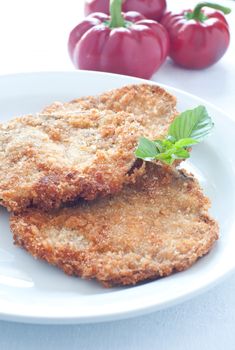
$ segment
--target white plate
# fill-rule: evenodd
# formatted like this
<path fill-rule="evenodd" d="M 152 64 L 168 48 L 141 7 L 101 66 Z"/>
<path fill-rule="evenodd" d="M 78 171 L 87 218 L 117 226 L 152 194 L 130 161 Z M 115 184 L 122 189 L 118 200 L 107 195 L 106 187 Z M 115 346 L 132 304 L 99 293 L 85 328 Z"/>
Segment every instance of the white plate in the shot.
<path fill-rule="evenodd" d="M 210 254 L 200 260 L 191 268 L 186 271 L 156 281 L 143 284 L 135 287 L 106 289 L 93 281 L 85 281 L 78 278 L 66 276 L 63 272 L 40 261 L 35 261 L 27 252 L 12 245 L 12 234 L 9 229 L 8 215 L 5 209 L 0 209 L 0 319 L 37 323 L 77 323 L 94 322 L 117 319 L 137 315 L 164 308 L 183 301 L 212 286 L 235 267 L 235 256 L 234 252 L 235 240 L 234 228 L 235 220 L 234 216 L 235 210 L 235 123 L 221 111 L 201 99 L 170 87 L 165 87 L 178 97 L 178 110 L 184 110 L 202 104 L 207 107 L 215 123 L 215 128 L 211 137 L 205 142 L 195 147 L 190 161 L 185 163 L 186 167 L 196 174 L 202 186 L 212 202 L 211 214 L 219 221 L 221 237 Z M 4 121 L 16 115 L 40 111 L 44 106 L 56 100 L 65 101 L 84 95 L 96 94 L 106 90 L 122 86 L 126 84 L 144 82 L 139 79 L 102 73 L 77 71 L 79 72 L 42 73 L 24 74 L 0 77 L 0 121 Z"/>

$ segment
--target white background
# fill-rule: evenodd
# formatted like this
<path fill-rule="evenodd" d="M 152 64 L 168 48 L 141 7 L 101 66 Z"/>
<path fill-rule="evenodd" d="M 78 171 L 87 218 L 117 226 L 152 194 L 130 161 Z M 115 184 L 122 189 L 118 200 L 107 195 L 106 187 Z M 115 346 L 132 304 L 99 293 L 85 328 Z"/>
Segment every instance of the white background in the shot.
<path fill-rule="evenodd" d="M 235 349 L 235 274 L 228 278 L 218 286 L 201 296 L 178 306 L 146 316 L 128 320 L 93 325 L 71 326 L 47 326 L 25 325 L 0 321 L 0 349 L 59 349 L 111 350 L 122 349 L 160 349 L 215 350 L 224 349 L 229 350 Z M 82 19 L 83 0 L 43 0 L 39 1 L 25 0 L 0 0 L 0 74 L 4 74 L 30 71 L 69 70 L 74 69 L 68 57 L 66 45 L 69 31 Z M 222 0 L 219 2 L 234 8 L 229 18 L 232 34 L 231 44 L 227 53 L 219 63 L 204 71 L 189 71 L 178 68 L 169 61 L 154 75 L 153 80 L 182 89 L 204 98 L 221 108 L 233 117 L 235 102 L 235 2 Z M 168 0 L 168 9 L 179 9 L 188 8 L 197 2 L 186 0 L 177 1 Z"/>

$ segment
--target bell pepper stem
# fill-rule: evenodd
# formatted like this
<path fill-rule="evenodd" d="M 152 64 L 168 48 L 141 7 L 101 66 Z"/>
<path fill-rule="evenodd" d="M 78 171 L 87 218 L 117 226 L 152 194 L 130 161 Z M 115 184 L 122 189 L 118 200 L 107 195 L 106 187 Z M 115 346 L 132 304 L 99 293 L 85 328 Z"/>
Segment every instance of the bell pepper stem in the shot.
<path fill-rule="evenodd" d="M 110 0 L 110 14 L 111 18 L 110 25 L 109 23 L 110 28 L 123 27 L 125 27 L 125 21 L 122 15 L 122 11 L 121 13 L 122 7 L 122 0 Z"/>
<path fill-rule="evenodd" d="M 200 20 L 201 16 L 201 10 L 203 7 L 207 7 L 218 10 L 224 13 L 225 14 L 229 14 L 231 11 L 231 9 L 227 7 L 222 6 L 218 4 L 207 2 L 204 2 L 197 4 L 193 11 L 191 16 L 193 19 Z"/>

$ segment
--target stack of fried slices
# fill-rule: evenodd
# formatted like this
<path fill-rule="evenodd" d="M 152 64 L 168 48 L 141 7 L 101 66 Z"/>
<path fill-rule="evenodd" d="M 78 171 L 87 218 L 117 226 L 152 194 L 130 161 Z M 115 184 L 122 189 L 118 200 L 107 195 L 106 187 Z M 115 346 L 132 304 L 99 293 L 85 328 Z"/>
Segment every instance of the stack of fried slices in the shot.
<path fill-rule="evenodd" d="M 107 286 L 134 284 L 141 281 L 168 275 L 175 271 L 181 271 L 192 265 L 197 259 L 208 252 L 218 237 L 218 225 L 208 214 L 209 201 L 203 194 L 197 181 L 184 171 L 161 164 L 143 163 L 136 159 L 134 153 L 140 136 L 145 136 L 151 139 L 161 138 L 165 135 L 170 124 L 177 113 L 175 108 L 176 102 L 175 98 L 160 87 L 151 85 L 133 85 L 111 91 L 95 97 L 81 98 L 68 103 L 55 103 L 35 115 L 29 115 L 14 119 L 6 124 L 0 126 L 0 203 L 13 213 L 10 220 L 15 243 L 30 252 L 34 257 L 42 259 L 60 267 L 68 274 L 74 274 L 86 278 L 95 278 Z"/>

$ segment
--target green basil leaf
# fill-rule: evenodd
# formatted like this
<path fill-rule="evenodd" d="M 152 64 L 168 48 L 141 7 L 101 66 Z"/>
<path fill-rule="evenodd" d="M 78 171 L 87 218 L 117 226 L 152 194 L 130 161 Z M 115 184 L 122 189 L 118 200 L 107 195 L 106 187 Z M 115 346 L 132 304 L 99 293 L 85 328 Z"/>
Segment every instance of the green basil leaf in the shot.
<path fill-rule="evenodd" d="M 170 140 L 166 139 L 162 141 L 163 148 L 166 149 L 164 150 L 170 149 L 174 146 L 174 142 L 173 144 Z"/>
<path fill-rule="evenodd" d="M 190 157 L 190 153 L 186 150 L 183 148 L 181 149 L 179 149 L 172 154 L 172 157 L 175 159 L 186 159 Z"/>
<path fill-rule="evenodd" d="M 174 145 L 174 143 L 173 143 L 167 139 L 162 139 L 164 140 L 155 140 L 154 143 L 155 143 L 157 148 L 158 148 L 159 153 L 162 153 L 168 150 L 169 149 L 171 149 Z"/>
<path fill-rule="evenodd" d="M 135 151 L 135 156 L 138 158 L 146 160 L 151 160 L 155 159 L 157 153 L 159 153 L 159 152 L 156 146 L 155 142 L 151 141 L 144 137 L 141 137 L 139 141 L 139 143 L 136 150 Z"/>
<path fill-rule="evenodd" d="M 162 162 L 167 164 L 171 164 L 173 163 L 175 159 L 171 156 L 167 156 L 166 154 L 161 154 L 163 153 L 159 154 L 156 156 L 156 159 L 161 161 Z"/>
<path fill-rule="evenodd" d="M 163 153 L 158 153 L 160 154 L 156 155 L 156 159 L 160 160 L 164 160 L 169 158 L 178 159 L 184 159 L 189 158 L 190 154 L 186 149 L 182 148 L 176 149 L 178 148 L 173 147 L 172 148 Z"/>
<path fill-rule="evenodd" d="M 171 143 L 175 143 L 176 141 L 175 137 L 171 136 L 172 135 L 167 135 L 166 140 L 170 141 Z"/>
<path fill-rule="evenodd" d="M 181 139 L 190 138 L 200 141 L 209 134 L 214 125 L 204 106 L 199 106 L 194 109 L 186 111 L 177 116 L 174 120 L 170 126 L 168 131 L 168 135 L 174 138 L 178 141 Z"/>
<path fill-rule="evenodd" d="M 176 142 L 175 145 L 176 148 L 189 147 L 195 144 L 199 143 L 199 141 L 192 138 L 186 138 L 182 139 Z"/>
<path fill-rule="evenodd" d="M 155 140 L 154 142 L 159 152 L 163 152 L 164 150 L 163 141 L 161 140 Z"/>
<path fill-rule="evenodd" d="M 155 158 L 159 160 L 165 160 L 172 157 L 172 153 L 170 153 L 164 152 L 166 153 L 161 153 L 157 154 Z"/>
<path fill-rule="evenodd" d="M 144 137 L 140 138 L 138 146 L 135 152 L 136 157 L 148 161 L 159 160 L 170 165 L 177 159 L 186 159 L 190 157 L 190 154 L 187 149 L 189 147 L 200 142 L 205 136 L 209 134 L 214 124 L 213 123 L 206 110 L 202 105 L 194 109 L 184 112 L 176 118 L 170 126 L 168 131 L 168 135 L 165 139 L 159 140 L 151 141 Z"/>

